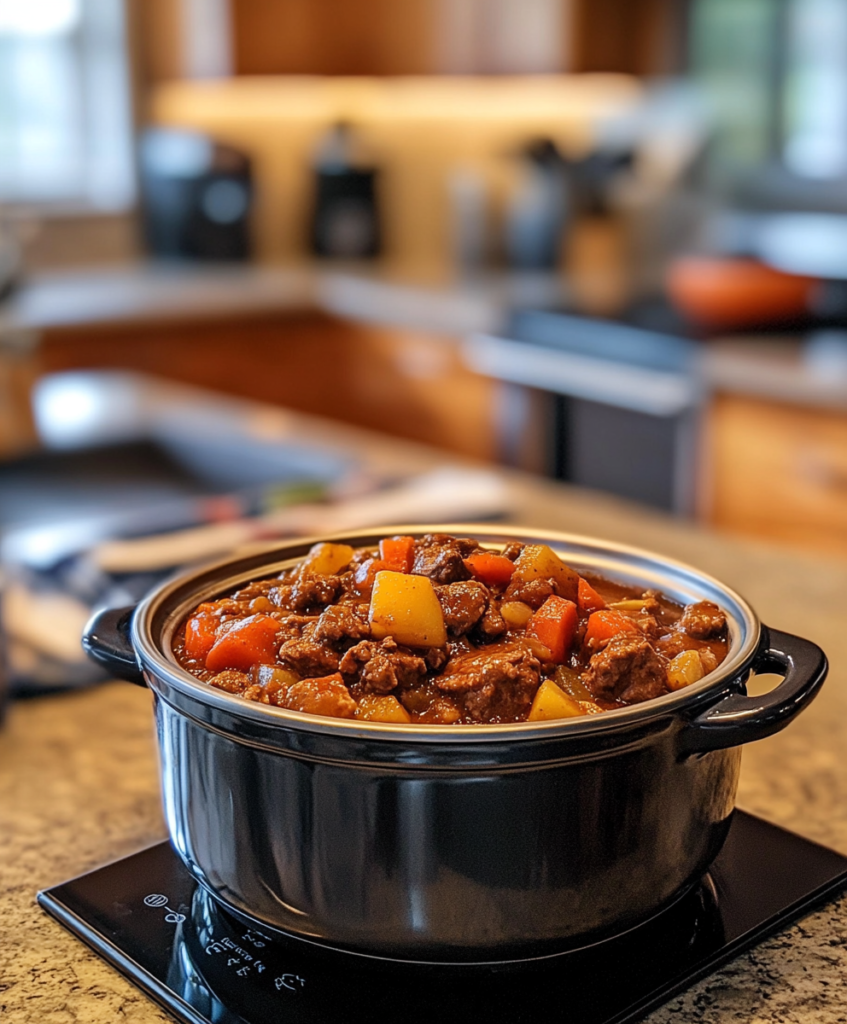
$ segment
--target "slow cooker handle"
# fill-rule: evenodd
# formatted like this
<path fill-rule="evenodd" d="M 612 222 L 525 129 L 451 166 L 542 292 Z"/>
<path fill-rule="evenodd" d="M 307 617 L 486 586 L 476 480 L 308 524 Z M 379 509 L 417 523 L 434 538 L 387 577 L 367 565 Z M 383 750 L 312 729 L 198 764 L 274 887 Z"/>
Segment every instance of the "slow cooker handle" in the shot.
<path fill-rule="evenodd" d="M 784 679 L 770 692 L 757 696 L 733 693 L 687 723 L 680 736 L 683 755 L 697 754 L 738 745 L 767 737 L 782 729 L 812 701 L 826 678 L 828 663 L 824 653 L 815 643 L 791 634 L 763 626 L 760 645 L 751 665 L 754 673 L 779 673 Z"/>
<path fill-rule="evenodd" d="M 147 685 L 136 658 L 129 634 L 131 619 L 136 606 L 127 606 L 119 608 L 106 608 L 94 614 L 85 627 L 82 638 L 82 646 L 89 657 L 107 669 L 112 675 L 142 686 Z"/>

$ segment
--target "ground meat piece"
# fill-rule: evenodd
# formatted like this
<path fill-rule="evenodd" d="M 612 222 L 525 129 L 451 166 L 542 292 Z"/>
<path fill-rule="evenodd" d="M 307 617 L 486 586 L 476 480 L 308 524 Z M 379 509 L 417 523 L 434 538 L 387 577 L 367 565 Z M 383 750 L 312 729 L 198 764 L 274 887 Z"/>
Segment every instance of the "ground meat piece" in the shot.
<path fill-rule="evenodd" d="M 426 649 L 421 653 L 429 670 L 433 672 L 440 672 L 448 660 L 449 654 L 447 648 L 436 647 Z"/>
<path fill-rule="evenodd" d="M 482 617 L 487 607 L 489 592 L 484 584 L 474 581 L 465 581 L 436 587 L 436 593 L 442 609 L 445 625 L 449 633 L 455 636 L 467 634 Z"/>
<path fill-rule="evenodd" d="M 370 628 L 367 618 L 367 605 L 331 605 L 327 607 L 318 619 L 312 635 L 316 641 L 325 641 L 331 643 L 341 643 L 347 641 L 359 641 L 370 637 Z"/>
<path fill-rule="evenodd" d="M 632 634 L 622 634 L 612 638 L 604 649 L 590 657 L 588 668 L 581 679 L 595 697 L 606 700 L 622 700 L 629 703 L 635 703 L 656 697 L 668 692 L 667 681 L 666 660 L 657 653 L 645 637 Z"/>
<path fill-rule="evenodd" d="M 471 574 L 464 564 L 461 543 L 448 535 L 436 534 L 423 536 L 415 544 L 412 573 L 429 577 L 436 583 L 445 584 L 467 580 Z"/>
<path fill-rule="evenodd" d="M 550 580 L 540 578 L 527 581 L 514 575 L 503 596 L 503 601 L 520 601 L 537 610 L 546 599 L 555 593 L 555 588 Z"/>
<path fill-rule="evenodd" d="M 248 585 L 236 592 L 233 596 L 235 600 L 248 602 L 257 597 L 262 596 L 267 596 L 271 590 L 276 588 L 278 581 L 274 579 L 267 579 L 249 583 Z"/>
<path fill-rule="evenodd" d="M 643 602 L 643 610 L 648 614 L 654 616 L 659 615 L 662 610 L 662 605 L 658 598 L 660 593 L 655 590 L 647 590 L 642 594 Z"/>
<path fill-rule="evenodd" d="M 540 681 L 540 662 L 524 645 L 516 645 L 489 651 L 471 651 L 451 658 L 441 676 L 434 679 L 436 688 L 461 700 L 465 715 L 475 721 L 519 720 L 527 714 Z"/>
<path fill-rule="evenodd" d="M 678 623 L 678 627 L 688 635 L 696 639 L 703 640 L 717 637 L 726 630 L 726 617 L 723 611 L 714 603 L 707 601 L 702 601 L 686 606 L 683 614 Z"/>
<path fill-rule="evenodd" d="M 232 669 L 226 669 L 216 674 L 209 680 L 209 684 L 226 692 L 241 694 L 250 686 L 251 681 L 249 676 L 242 672 Z"/>
<path fill-rule="evenodd" d="M 502 551 L 502 555 L 512 561 L 516 561 L 526 545 L 518 542 L 512 542 L 507 544 L 506 544 Z"/>
<path fill-rule="evenodd" d="M 507 625 L 500 612 L 499 605 L 493 598 L 489 598 L 485 612 L 478 623 L 475 631 L 479 638 L 485 641 L 492 641 L 507 631 Z"/>
<path fill-rule="evenodd" d="M 663 635 L 665 628 L 657 620 L 654 616 L 650 614 L 635 616 L 633 621 L 649 639 L 656 639 Z"/>
<path fill-rule="evenodd" d="M 330 717 L 351 718 L 356 714 L 357 704 L 350 694 L 340 675 L 335 674 L 323 677 L 305 679 L 295 683 L 286 689 L 284 698 L 281 706 L 293 710 Z"/>
<path fill-rule="evenodd" d="M 293 587 L 289 585 L 280 585 L 278 584 L 269 591 L 267 596 L 272 603 L 283 610 L 292 610 L 291 598 Z"/>
<path fill-rule="evenodd" d="M 366 691 L 386 694 L 398 687 L 411 687 L 420 683 L 426 676 L 427 666 L 424 660 L 407 649 L 399 646 L 392 638 L 388 637 L 379 642 L 365 640 L 350 649 L 341 660 L 339 668 L 345 675 L 355 676 Z"/>
<path fill-rule="evenodd" d="M 283 641 L 300 638 L 303 634 L 304 629 L 317 621 L 317 617 L 293 614 L 289 615 L 284 615 L 277 613 L 280 629 L 279 637 Z"/>
<path fill-rule="evenodd" d="M 292 607 L 299 611 L 305 611 L 309 609 L 326 606 L 335 600 L 342 588 L 341 580 L 336 576 L 309 573 L 305 573 L 295 581 L 292 587 L 290 599 Z"/>
<path fill-rule="evenodd" d="M 313 677 L 328 674 L 338 669 L 339 655 L 324 646 L 314 642 L 308 637 L 297 639 L 291 639 L 282 644 L 279 650 L 279 659 L 285 666 L 290 668 L 301 677 Z"/>

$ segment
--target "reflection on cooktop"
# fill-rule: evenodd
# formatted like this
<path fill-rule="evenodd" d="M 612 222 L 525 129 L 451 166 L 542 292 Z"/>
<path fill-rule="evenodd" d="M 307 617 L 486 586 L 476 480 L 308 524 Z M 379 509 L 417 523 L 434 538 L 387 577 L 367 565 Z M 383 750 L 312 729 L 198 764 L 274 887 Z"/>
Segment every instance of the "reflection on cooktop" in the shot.
<path fill-rule="evenodd" d="M 194 881 L 166 842 L 39 894 L 40 904 L 181 1021 L 193 1024 L 308 1024 L 350 1020 L 446 1022 L 474 1019 L 513 1024 L 566 1019 L 586 1024 L 619 1024 L 635 1020 L 847 884 L 847 858 L 743 812 L 736 812 L 726 845 L 704 881 L 666 911 L 637 928 L 592 947 L 542 959 L 502 965 L 418 965 L 384 961 L 321 949 L 297 940 L 273 938 L 228 914 Z"/>

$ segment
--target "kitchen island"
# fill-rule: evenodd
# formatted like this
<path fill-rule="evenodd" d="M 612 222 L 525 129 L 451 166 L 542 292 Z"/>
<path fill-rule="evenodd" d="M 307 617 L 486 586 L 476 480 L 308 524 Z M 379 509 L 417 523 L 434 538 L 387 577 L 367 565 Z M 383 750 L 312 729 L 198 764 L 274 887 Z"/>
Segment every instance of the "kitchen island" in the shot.
<path fill-rule="evenodd" d="M 83 691 L 16 702 L 9 710 L 0 739 L 0 1017 L 9 1024 L 124 1021 L 141 1024 L 170 1020 L 169 1016 L 37 907 L 35 892 L 163 839 L 150 693 L 116 681 Z M 742 591 L 768 625 L 808 637 L 826 649 L 832 664 L 830 678 L 812 707 L 783 733 L 745 748 L 738 805 L 847 854 L 847 776 L 843 764 L 847 722 L 847 561 L 816 559 L 722 537 L 618 501 L 503 470 L 505 522 L 591 534 L 646 547 L 693 564 Z M 847 980 L 847 895 L 820 908 L 671 1001 L 648 1018 L 652 1022 L 823 1022 L 843 1021 Z M 416 468 L 437 465 L 444 455 L 361 432 L 355 443 L 383 461 L 404 460 Z M 350 444 L 350 432 L 339 430 L 338 441 Z M 323 440 L 331 442 L 333 428 L 327 427 Z"/>

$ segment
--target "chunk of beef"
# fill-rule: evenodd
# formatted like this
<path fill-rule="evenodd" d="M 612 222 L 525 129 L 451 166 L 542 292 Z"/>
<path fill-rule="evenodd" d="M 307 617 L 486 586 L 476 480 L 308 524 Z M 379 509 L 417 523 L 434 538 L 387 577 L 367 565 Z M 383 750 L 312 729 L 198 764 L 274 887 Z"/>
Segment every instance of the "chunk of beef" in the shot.
<path fill-rule="evenodd" d="M 232 596 L 235 600 L 248 602 L 257 597 L 266 596 L 278 586 L 278 580 L 274 579 L 264 579 L 266 580 L 253 581 L 238 591 Z"/>
<path fill-rule="evenodd" d="M 499 603 L 490 597 L 485 612 L 476 627 L 475 633 L 483 642 L 491 641 L 504 634 L 507 630 L 507 625 L 500 612 Z"/>
<path fill-rule="evenodd" d="M 665 629 L 652 614 L 642 614 L 633 618 L 633 621 L 646 636 L 651 639 L 656 639 L 663 635 Z"/>
<path fill-rule="evenodd" d="M 352 718 L 356 715 L 357 705 L 339 674 L 334 674 L 325 677 L 304 679 L 287 687 L 281 706 L 289 709 L 329 717 Z"/>
<path fill-rule="evenodd" d="M 499 720 L 519 720 L 527 714 L 540 681 L 540 662 L 525 645 L 517 644 L 509 647 L 486 651 L 470 651 L 451 658 L 442 675 L 434 679 L 435 687 L 461 700 L 465 715 L 475 721 L 488 722 Z"/>
<path fill-rule="evenodd" d="M 543 604 L 546 599 L 555 593 L 553 582 L 547 579 L 539 578 L 530 580 L 526 580 L 514 575 L 503 596 L 503 601 L 517 601 L 522 602 L 537 610 Z"/>
<path fill-rule="evenodd" d="M 418 684 L 426 677 L 427 667 L 425 660 L 397 644 L 393 638 L 388 637 L 379 642 L 364 640 L 346 652 L 340 663 L 340 670 L 347 676 L 355 676 L 366 691 L 386 694 L 398 687 L 410 687 Z"/>
<path fill-rule="evenodd" d="M 277 614 L 280 625 L 280 637 L 282 641 L 300 638 L 305 630 L 317 621 L 317 617 L 295 614 L 285 615 L 278 612 Z"/>
<path fill-rule="evenodd" d="M 525 546 L 523 543 L 515 542 L 510 542 L 503 547 L 502 555 L 512 561 L 516 561 L 523 550 Z"/>
<path fill-rule="evenodd" d="M 702 601 L 687 606 L 677 626 L 688 635 L 696 639 L 704 640 L 714 638 L 723 634 L 726 628 L 726 617 L 723 611 L 714 603 L 707 601 Z"/>
<path fill-rule="evenodd" d="M 309 573 L 305 572 L 292 585 L 290 601 L 293 608 L 301 612 L 328 605 L 336 599 L 342 588 L 341 580 L 336 576 Z"/>
<path fill-rule="evenodd" d="M 658 654 L 646 638 L 635 634 L 622 634 L 612 638 L 604 648 L 590 658 L 589 665 L 582 677 L 583 682 L 595 697 L 606 700 L 622 700 L 628 703 L 636 703 L 668 693 L 666 660 Z"/>
<path fill-rule="evenodd" d="M 440 672 L 448 660 L 449 654 L 447 648 L 437 647 L 433 647 L 422 650 L 421 654 L 429 670 L 436 672 Z"/>
<path fill-rule="evenodd" d="M 355 605 L 343 604 L 328 606 L 318 619 L 312 635 L 316 641 L 324 641 L 336 644 L 359 641 L 370 637 L 370 628 L 367 618 L 367 606 L 363 604 Z"/>
<path fill-rule="evenodd" d="M 279 658 L 283 665 L 290 668 L 301 677 L 314 677 L 331 673 L 337 671 L 339 664 L 339 657 L 337 653 L 307 637 L 292 639 L 283 643 L 279 649 Z"/>
<path fill-rule="evenodd" d="M 474 581 L 464 581 L 435 587 L 436 593 L 442 609 L 445 625 L 449 633 L 455 636 L 467 634 L 483 616 L 488 603 L 489 591 L 484 584 Z"/>
<path fill-rule="evenodd" d="M 650 589 L 644 592 L 642 596 L 643 600 L 642 607 L 645 613 L 654 616 L 660 615 L 662 607 L 659 597 L 660 596 L 658 591 Z"/>
<path fill-rule="evenodd" d="M 464 564 L 462 542 L 448 535 L 436 534 L 423 536 L 415 544 L 412 573 L 429 577 L 436 583 L 447 584 L 467 580 L 471 574 Z"/>
<path fill-rule="evenodd" d="M 249 676 L 242 672 L 232 669 L 226 669 L 209 678 L 210 685 L 226 692 L 239 694 L 244 692 L 250 685 L 251 681 Z"/>

